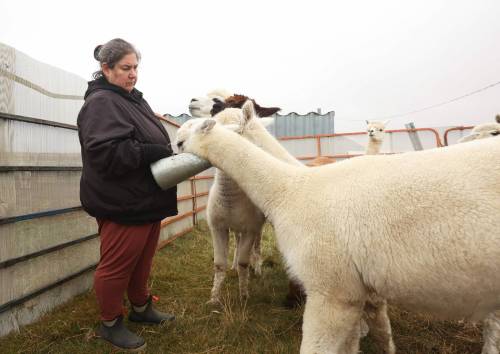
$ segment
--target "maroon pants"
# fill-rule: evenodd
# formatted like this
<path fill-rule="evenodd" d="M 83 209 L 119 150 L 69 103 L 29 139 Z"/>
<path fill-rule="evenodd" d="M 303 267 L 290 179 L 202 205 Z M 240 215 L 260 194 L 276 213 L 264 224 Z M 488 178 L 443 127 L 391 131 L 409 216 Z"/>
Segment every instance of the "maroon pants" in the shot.
<path fill-rule="evenodd" d="M 142 305 L 147 302 L 149 295 L 147 283 L 151 268 L 153 256 L 157 246 L 160 230 L 160 222 L 142 225 L 124 225 L 115 223 L 111 221 L 98 219 L 99 232 L 101 241 L 100 252 L 100 260 L 94 276 L 94 286 L 101 313 L 101 320 L 112 320 L 123 313 L 123 296 L 126 290 L 130 303 L 137 305 Z"/>

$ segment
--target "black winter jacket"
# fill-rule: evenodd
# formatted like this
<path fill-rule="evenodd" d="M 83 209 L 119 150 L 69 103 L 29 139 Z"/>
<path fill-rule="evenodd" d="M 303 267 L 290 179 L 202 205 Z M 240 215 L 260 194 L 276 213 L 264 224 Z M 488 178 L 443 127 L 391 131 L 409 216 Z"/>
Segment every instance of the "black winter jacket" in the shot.
<path fill-rule="evenodd" d="M 92 216 L 124 224 L 142 224 L 155 222 L 177 213 L 176 186 L 163 192 L 155 182 L 150 170 L 150 163 L 162 158 L 172 155 L 169 136 L 164 128 L 138 90 L 134 89 L 129 93 L 125 90 L 108 82 L 103 76 L 102 78 L 90 82 L 85 95 L 85 102 L 79 113 L 77 123 L 82 156 L 83 168 L 80 184 L 80 198 L 83 208 Z"/>

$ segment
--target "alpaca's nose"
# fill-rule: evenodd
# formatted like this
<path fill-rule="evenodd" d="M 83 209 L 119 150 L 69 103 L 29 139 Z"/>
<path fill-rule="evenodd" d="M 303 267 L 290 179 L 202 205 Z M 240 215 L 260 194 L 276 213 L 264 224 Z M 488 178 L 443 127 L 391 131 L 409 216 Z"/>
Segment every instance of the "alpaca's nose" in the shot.
<path fill-rule="evenodd" d="M 196 98 L 192 98 L 191 101 L 191 102 L 195 102 L 198 100 Z"/>

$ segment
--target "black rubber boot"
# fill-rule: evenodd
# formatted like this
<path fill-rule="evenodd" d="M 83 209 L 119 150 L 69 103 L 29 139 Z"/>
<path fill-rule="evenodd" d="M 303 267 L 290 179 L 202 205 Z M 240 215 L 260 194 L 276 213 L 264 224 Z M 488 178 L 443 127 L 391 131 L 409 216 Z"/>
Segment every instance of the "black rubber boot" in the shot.
<path fill-rule="evenodd" d="M 97 332 L 98 336 L 105 340 L 109 342 L 116 347 L 122 350 L 135 351 L 139 351 L 143 350 L 146 346 L 145 340 L 139 336 L 130 331 L 124 326 L 123 321 L 123 317 L 121 314 L 117 319 L 114 325 L 109 327 L 101 323 L 101 324 Z"/>
<path fill-rule="evenodd" d="M 136 312 L 133 307 L 133 305 L 129 313 L 128 319 L 133 322 L 137 322 L 147 324 L 160 324 L 167 321 L 171 321 L 175 320 L 175 316 L 170 314 L 161 312 L 157 310 L 153 307 L 151 295 L 148 299 L 146 309 L 142 312 Z"/>

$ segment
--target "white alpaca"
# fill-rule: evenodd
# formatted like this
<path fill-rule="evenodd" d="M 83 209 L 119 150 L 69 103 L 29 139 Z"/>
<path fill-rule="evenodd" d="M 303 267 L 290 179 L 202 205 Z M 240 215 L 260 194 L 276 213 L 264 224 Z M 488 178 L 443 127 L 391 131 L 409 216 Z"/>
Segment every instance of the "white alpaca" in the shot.
<path fill-rule="evenodd" d="M 449 147 L 395 155 L 365 156 L 314 168 L 300 168 L 280 161 L 212 120 L 193 126 L 185 140 L 177 142 L 181 149 L 207 159 L 214 165 L 229 174 L 274 225 L 279 248 L 289 267 L 289 271 L 300 279 L 306 288 L 308 297 L 304 314 L 301 353 L 357 353 L 359 346 L 359 323 L 365 302 L 370 293 L 375 293 L 391 302 L 415 311 L 427 312 L 446 318 L 482 319 L 500 308 L 500 243 L 497 224 L 500 207 L 500 139 L 488 139 Z M 246 116 L 252 116 L 251 104 L 243 107 Z M 482 353 L 490 354 L 498 352 L 498 340 L 492 349 Z M 491 328 L 498 335 L 498 328 Z"/>
<path fill-rule="evenodd" d="M 282 161 L 299 168 L 307 168 L 285 149 L 269 132 L 265 126 L 273 122 L 273 118 L 252 119 L 254 117 L 244 116 L 241 110 L 230 108 L 217 114 L 214 118 L 220 124 L 233 127 L 248 140 Z M 367 335 L 369 326 L 373 338 L 380 349 L 390 354 L 395 353 L 395 347 L 393 342 L 390 321 L 387 312 L 387 304 L 374 296 L 368 299 L 364 312 L 363 320 L 360 321 L 360 327 L 362 336 Z M 181 126 L 177 132 L 177 136 L 176 140 L 178 144 L 186 139 L 195 125 L 200 123 L 205 119 L 197 119 L 188 121 Z M 212 294 L 220 294 L 220 288 L 225 276 L 225 270 L 224 272 L 216 266 L 215 269 L 214 286 Z M 225 261 L 219 264 L 226 264 L 227 252 L 220 257 Z M 214 245 L 214 252 L 220 252 L 215 250 Z"/>
<path fill-rule="evenodd" d="M 193 117 L 200 118 L 207 118 L 214 115 L 214 107 L 220 105 L 222 110 L 222 104 L 227 98 L 233 95 L 224 89 L 217 89 L 210 92 L 205 96 L 198 97 L 191 99 L 189 106 L 190 113 Z M 251 263 L 256 271 L 257 275 L 261 273 L 261 256 L 260 248 L 261 234 L 255 238 L 252 252 Z M 235 231 L 235 237 L 236 239 L 234 251 L 233 262 L 231 269 L 238 269 L 238 248 L 240 237 L 239 233 Z M 231 186 L 227 186 L 229 179 L 224 176 L 220 171 L 216 170 L 216 175 L 214 183 L 224 180 L 226 181 L 226 189 Z M 217 211 L 213 210 L 212 212 L 207 211 L 208 215 L 211 215 L 215 217 L 216 214 L 225 214 L 223 209 L 219 202 L 219 207 Z M 244 197 L 239 203 L 249 203 L 248 198 Z M 217 295 L 211 302 L 215 302 L 219 299 Z M 222 283 L 219 279 L 216 283 L 222 285 Z M 245 227 L 240 226 L 236 230 L 242 229 Z M 210 209 L 210 202 L 206 209 Z M 209 225 L 211 225 L 210 219 L 208 219 Z M 214 235 L 211 227 L 211 234 Z M 246 218 L 246 222 L 251 221 Z M 211 293 L 215 293 L 213 289 Z M 255 213 L 251 212 L 252 216 Z M 229 210 L 227 214 L 231 213 Z"/>
<path fill-rule="evenodd" d="M 242 95 L 231 95 L 228 90 L 220 89 L 211 91 L 206 97 L 193 98 L 190 103 L 189 110 L 192 116 L 200 118 L 213 116 L 218 113 L 227 108 L 241 108 L 249 97 Z M 261 250 L 260 246 L 261 238 L 261 233 L 254 240 L 251 257 L 251 263 L 257 271 L 255 272 L 260 275 L 261 269 Z M 252 100 L 257 108 L 257 112 L 260 117 L 268 117 L 281 109 L 275 107 L 261 107 Z M 235 232 L 236 246 L 234 250 L 233 263 L 231 269 L 237 269 L 238 265 L 238 253 L 241 247 L 239 248 L 240 234 Z M 248 203 L 248 197 L 246 201 L 242 199 L 240 203 Z M 240 225 L 239 229 L 245 229 L 246 225 Z M 219 208 L 219 214 L 224 212 L 223 208 Z M 251 222 L 250 217 L 245 219 L 246 222 Z M 226 184 L 229 183 L 226 179 Z"/>
<path fill-rule="evenodd" d="M 268 131 L 265 127 L 273 122 L 273 119 L 262 118 L 253 122 L 252 124 L 245 124 L 246 122 L 236 119 L 242 117 L 237 112 L 235 115 L 235 108 L 228 108 L 215 115 L 213 119 L 224 125 L 239 125 L 241 128 L 239 132 L 247 139 L 259 146 L 277 158 L 281 160 L 297 166 L 303 166 L 300 162 L 293 157 Z M 262 261 L 260 245 L 261 239 L 261 233 L 254 238 L 253 252 L 251 253 L 252 259 L 252 264 L 255 264 L 259 275 Z M 248 223 L 260 224 L 261 218 L 252 221 L 252 215 L 257 214 L 262 215 L 259 209 L 245 196 L 239 203 L 246 204 L 251 204 L 256 209 L 254 213 L 249 215 L 245 220 Z M 237 234 L 236 241 L 237 241 L 233 259 L 233 264 L 232 269 L 237 269 L 237 260 L 239 259 L 241 250 L 247 251 L 240 246 L 241 237 Z M 239 228 L 246 227 L 242 223 Z M 233 181 L 234 185 L 237 186 L 236 182 Z M 264 217 L 262 223 L 266 222 Z M 231 180 L 228 176 L 226 180 Z M 220 212 L 224 212 L 221 207 Z M 250 210 L 249 205 L 246 209 Z M 244 194 L 242 190 L 240 194 Z"/>
<path fill-rule="evenodd" d="M 500 135 L 500 115 L 496 115 L 496 123 L 486 123 L 475 126 L 471 131 L 469 135 L 461 138 L 458 143 L 468 142 L 469 141 L 486 138 L 493 137 Z"/>
<path fill-rule="evenodd" d="M 385 134 L 385 128 L 389 121 L 390 120 L 380 121 L 370 121 L 366 120 L 367 125 L 368 141 L 366 151 L 366 155 L 375 155 L 379 154 L 384 140 Z"/>
<path fill-rule="evenodd" d="M 227 266 L 229 235 L 231 229 L 236 235 L 234 259 L 238 273 L 240 296 L 243 300 L 249 297 L 248 289 L 249 271 L 248 267 L 251 261 L 257 275 L 261 273 L 260 240 L 263 225 L 266 221 L 263 214 L 230 177 L 219 169 L 216 169 L 214 180 L 209 192 L 207 207 L 207 222 L 211 233 L 214 252 L 214 278 L 209 303 L 216 304 L 221 302 L 221 289 L 226 276 Z M 206 119 L 201 118 L 188 120 L 177 133 L 177 141 L 185 130 Z"/>
<path fill-rule="evenodd" d="M 240 296 L 244 299 L 248 298 L 249 263 L 253 266 L 256 274 L 260 276 L 262 263 L 260 242 L 262 230 L 265 220 L 263 213 L 253 204 L 233 180 L 222 171 L 216 169 L 214 181 L 209 194 L 207 206 L 207 220 L 212 236 L 214 252 L 214 280 L 209 303 L 220 303 L 221 288 L 225 279 L 227 267 L 229 232 L 233 231 L 236 237 L 236 242 L 232 268 L 237 270 L 239 281 Z M 228 97 L 234 97 L 224 90 L 211 91 L 206 97 L 199 97 L 191 100 L 189 107 L 191 114 L 196 117 L 206 117 L 213 113 L 215 104 L 220 106 Z M 219 121 L 224 122 L 225 116 L 235 116 L 223 111 L 216 116 Z M 190 120 L 186 126 L 193 124 L 197 120 Z M 244 96 L 237 97 L 247 100 Z M 281 150 L 275 155 L 280 156 Z"/>

